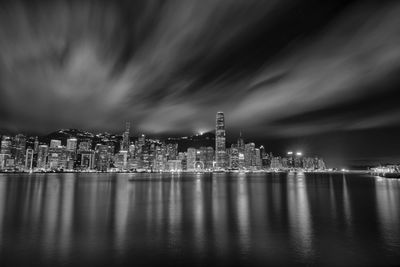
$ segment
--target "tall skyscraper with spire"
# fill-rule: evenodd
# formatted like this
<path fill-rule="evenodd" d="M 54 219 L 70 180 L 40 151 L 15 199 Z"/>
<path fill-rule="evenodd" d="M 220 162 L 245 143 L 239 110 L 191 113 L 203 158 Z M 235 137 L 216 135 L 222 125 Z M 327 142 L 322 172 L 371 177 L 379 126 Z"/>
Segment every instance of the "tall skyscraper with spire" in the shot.
<path fill-rule="evenodd" d="M 123 138 L 121 146 L 121 150 L 127 151 L 129 150 L 130 140 L 129 141 L 130 137 L 130 123 L 128 122 L 126 122 L 126 128 L 124 133 L 123 134 Z"/>
<path fill-rule="evenodd" d="M 226 166 L 226 141 L 225 124 L 224 113 L 222 112 L 217 112 L 216 117 L 215 141 L 215 155 L 216 163 L 215 167 L 218 169 L 224 169 Z"/>

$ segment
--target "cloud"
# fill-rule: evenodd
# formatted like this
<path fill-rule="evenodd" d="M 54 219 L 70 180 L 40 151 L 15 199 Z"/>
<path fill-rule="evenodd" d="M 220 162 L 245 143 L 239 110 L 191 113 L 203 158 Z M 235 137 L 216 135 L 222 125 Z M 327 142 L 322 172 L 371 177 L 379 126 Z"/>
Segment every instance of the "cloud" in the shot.
<path fill-rule="evenodd" d="M 289 135 L 296 134 L 306 135 L 340 129 L 347 130 L 397 124 L 397 110 L 384 111 L 376 117 L 387 117 L 391 119 L 364 118 L 360 111 L 356 116 L 346 116 L 339 112 L 344 105 L 354 104 L 356 109 L 369 109 L 357 104 L 360 100 L 394 90 L 381 87 L 399 69 L 400 55 L 398 32 L 400 5 L 394 2 L 386 2 L 378 6 L 374 4 L 356 4 L 350 8 L 338 1 L 322 5 L 316 2 L 311 5 L 290 1 L 199 1 L 189 1 L 81 2 L 54 1 L 48 2 L 17 1 L 0 5 L 0 122 L 3 128 L 41 132 L 68 127 L 118 131 L 126 120 L 131 122 L 138 130 L 151 133 L 176 132 L 189 132 L 201 129 L 213 129 L 215 112 L 221 110 L 225 111 L 228 125 L 233 131 L 245 128 L 253 134 Z M 292 118 L 314 113 L 309 121 L 297 121 Z M 317 111 L 321 111 L 326 117 L 319 116 Z"/>

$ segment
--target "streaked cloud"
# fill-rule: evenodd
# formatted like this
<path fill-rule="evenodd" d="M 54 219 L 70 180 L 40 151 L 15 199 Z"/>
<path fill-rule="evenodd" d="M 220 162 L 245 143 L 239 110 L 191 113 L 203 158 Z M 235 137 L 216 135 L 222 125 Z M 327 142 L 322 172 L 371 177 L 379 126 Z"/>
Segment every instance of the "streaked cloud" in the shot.
<path fill-rule="evenodd" d="M 400 84 L 396 76 L 400 66 L 400 4 L 393 1 L 370 3 L 346 1 L 333 1 L 328 3 L 287 1 L 200 1 L 189 0 L 185 1 L 87 1 L 20 1 L 6 2 L 0 5 L 0 128 L 15 130 L 47 132 L 58 128 L 71 127 L 119 131 L 125 120 L 131 121 L 136 129 L 148 133 L 188 132 L 213 128 L 215 111 L 225 110 L 229 127 L 234 131 L 244 128 L 252 135 L 308 135 L 323 132 L 398 125 L 400 120 L 398 108 L 385 109 L 386 98 L 380 98 L 382 109 L 372 110 L 365 101 L 383 94 L 388 95 L 398 89 L 393 84 Z M 359 111 L 352 116 L 342 108 L 350 105 Z M 307 120 L 300 120 L 304 114 Z"/>

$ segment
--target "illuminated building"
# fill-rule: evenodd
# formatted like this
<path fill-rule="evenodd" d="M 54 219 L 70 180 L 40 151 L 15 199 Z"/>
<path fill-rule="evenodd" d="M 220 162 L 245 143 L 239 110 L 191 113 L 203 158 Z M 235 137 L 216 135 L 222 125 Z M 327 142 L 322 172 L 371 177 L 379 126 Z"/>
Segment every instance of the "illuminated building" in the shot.
<path fill-rule="evenodd" d="M 215 155 L 213 147 L 210 147 L 210 146 L 206 148 L 206 154 L 205 169 L 210 170 L 213 168 L 214 156 Z"/>
<path fill-rule="evenodd" d="M 294 155 L 293 151 L 288 151 L 287 154 L 287 163 L 285 167 L 291 168 L 294 167 Z"/>
<path fill-rule="evenodd" d="M 9 154 L 0 154 L 0 170 L 1 170 L 5 169 L 6 165 L 7 158 L 8 160 L 10 156 Z"/>
<path fill-rule="evenodd" d="M 46 167 L 47 159 L 48 155 L 48 151 L 49 147 L 46 145 L 39 145 L 38 150 L 38 154 L 37 167 L 43 169 L 47 168 Z"/>
<path fill-rule="evenodd" d="M 255 168 L 256 166 L 256 156 L 255 147 L 255 143 L 247 143 L 249 144 L 245 144 L 244 158 L 245 168 Z"/>
<path fill-rule="evenodd" d="M 58 146 L 56 147 L 50 147 L 48 151 L 48 165 L 51 170 L 60 169 L 66 169 L 68 160 L 67 157 L 66 148 L 63 146 Z"/>
<path fill-rule="evenodd" d="M 50 141 L 50 148 L 55 148 L 59 146 L 61 146 L 61 140 L 57 140 L 53 139 Z"/>
<path fill-rule="evenodd" d="M 138 140 L 138 144 L 139 148 L 143 147 L 145 144 L 146 138 L 145 134 L 141 134 L 143 135 L 139 136 Z"/>
<path fill-rule="evenodd" d="M 8 137 L 3 137 L 3 140 L 1 142 L 1 146 L 0 153 L 2 154 L 11 155 L 11 151 L 12 143 L 11 139 Z"/>
<path fill-rule="evenodd" d="M 281 159 L 278 157 L 272 157 L 271 160 L 271 169 L 281 169 L 282 167 Z"/>
<path fill-rule="evenodd" d="M 130 140 L 130 123 L 128 122 L 126 122 L 126 127 L 122 137 L 123 137 L 121 145 L 121 150 L 127 151 L 129 150 Z"/>
<path fill-rule="evenodd" d="M 290 165 L 290 160 L 288 158 L 284 157 L 281 159 L 281 164 L 282 168 L 288 168 L 290 167 L 289 163 Z"/>
<path fill-rule="evenodd" d="M 85 151 L 87 152 L 82 152 L 80 155 L 80 165 L 81 169 L 83 169 L 90 170 L 94 168 L 94 155 L 93 151 Z"/>
<path fill-rule="evenodd" d="M 34 144 L 33 150 L 34 148 L 34 153 L 37 154 L 38 153 L 39 143 L 38 137 L 36 135 L 35 139 Z"/>
<path fill-rule="evenodd" d="M 215 159 L 216 163 L 215 167 L 218 169 L 224 169 L 226 166 L 226 141 L 225 124 L 224 113 L 222 112 L 217 112 L 216 118 L 215 139 Z"/>
<path fill-rule="evenodd" d="M 182 171 L 182 161 L 180 160 L 168 160 L 167 164 L 169 172 L 170 171 Z"/>
<path fill-rule="evenodd" d="M 167 161 L 167 156 L 166 149 L 165 145 L 157 145 L 156 147 L 155 145 L 154 157 L 154 161 L 153 165 L 154 171 L 163 171 L 166 169 Z"/>
<path fill-rule="evenodd" d="M 239 139 L 238 137 L 237 144 L 238 152 L 240 153 L 244 153 L 245 143 L 244 144 L 244 139 L 242 137 L 242 132 L 240 132 Z"/>
<path fill-rule="evenodd" d="M 95 157 L 95 161 L 96 169 L 103 172 L 108 170 L 110 167 L 110 153 L 109 151 L 110 147 L 106 145 L 98 144 L 96 146 L 95 152 L 96 150 Z"/>
<path fill-rule="evenodd" d="M 87 151 L 91 150 L 92 144 L 91 146 L 91 142 L 90 140 L 88 141 L 83 141 L 79 143 L 79 152 L 82 151 Z"/>
<path fill-rule="evenodd" d="M 177 158 L 178 150 L 178 144 L 174 143 L 169 143 L 171 144 L 167 144 L 167 150 L 168 160 L 175 160 Z"/>
<path fill-rule="evenodd" d="M 297 168 L 302 168 L 303 166 L 303 156 L 302 152 L 296 152 L 296 155 L 294 159 L 294 167 Z"/>
<path fill-rule="evenodd" d="M 134 158 L 136 155 L 136 146 L 134 144 L 130 144 L 132 145 L 129 145 L 128 153 L 129 157 Z"/>
<path fill-rule="evenodd" d="M 256 148 L 255 151 L 255 166 L 258 170 L 261 169 L 262 166 L 261 157 L 260 149 Z"/>
<path fill-rule="evenodd" d="M 69 138 L 71 139 L 67 139 L 67 144 L 66 148 L 68 152 L 69 151 L 76 152 L 77 146 L 77 142 L 79 141 L 75 138 Z"/>
<path fill-rule="evenodd" d="M 17 134 L 15 137 L 14 141 L 15 153 L 15 163 L 17 166 L 18 167 L 23 168 L 24 164 L 25 156 L 26 145 L 26 141 L 27 139 L 25 135 L 21 134 Z"/>
<path fill-rule="evenodd" d="M 315 169 L 314 164 L 314 159 L 309 157 L 304 157 L 302 161 L 303 162 L 302 165 L 303 163 L 303 168 L 307 170 L 313 170 Z"/>
<path fill-rule="evenodd" d="M 239 169 L 239 152 L 237 147 L 233 147 L 230 149 L 229 158 L 229 164 L 230 168 L 235 169 Z"/>
<path fill-rule="evenodd" d="M 201 161 L 204 165 L 204 167 L 207 160 L 207 147 L 201 147 L 197 150 L 196 157 L 196 161 Z"/>
<path fill-rule="evenodd" d="M 127 169 L 128 155 L 128 151 L 121 150 L 116 154 L 115 159 L 115 166 L 120 170 L 125 170 Z"/>
<path fill-rule="evenodd" d="M 325 163 L 323 159 L 319 159 L 318 162 L 318 169 L 321 170 L 325 170 L 326 168 L 326 167 Z"/>
<path fill-rule="evenodd" d="M 28 149 L 26 150 L 25 163 L 25 170 L 32 170 L 33 166 L 33 160 L 34 150 L 32 149 Z"/>
<path fill-rule="evenodd" d="M 193 171 L 195 168 L 196 156 L 197 150 L 194 148 L 188 148 L 187 151 L 187 159 L 186 164 L 188 172 L 189 171 Z"/>

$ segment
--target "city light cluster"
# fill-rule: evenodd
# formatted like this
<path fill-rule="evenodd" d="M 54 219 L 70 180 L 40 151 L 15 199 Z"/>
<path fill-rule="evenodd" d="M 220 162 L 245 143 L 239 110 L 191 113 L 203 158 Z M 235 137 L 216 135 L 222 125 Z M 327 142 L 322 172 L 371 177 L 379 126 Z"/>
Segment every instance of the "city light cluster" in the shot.
<path fill-rule="evenodd" d="M 155 139 L 147 138 L 144 133 L 133 139 L 130 134 L 130 124 L 126 123 L 125 131 L 120 135 L 113 135 L 106 133 L 94 135 L 87 132 L 75 132 L 61 129 L 58 133 L 68 135 L 65 145 L 60 139 L 51 139 L 47 142 L 40 142 L 38 137 L 28 137 L 22 134 L 18 134 L 14 137 L 3 135 L 1 140 L 0 153 L 0 171 L 7 172 L 60 172 L 64 171 L 79 172 L 211 172 L 254 172 L 269 171 L 306 170 L 310 171 L 325 170 L 325 163 L 321 158 L 313 157 L 304 157 L 301 151 L 288 151 L 286 157 L 275 156 L 271 153 L 267 153 L 264 146 L 257 147 L 254 142 L 245 143 L 241 135 L 230 147 L 226 148 L 225 116 L 223 112 L 218 112 L 216 116 L 215 141 L 215 146 L 208 146 L 190 147 L 183 151 L 178 150 L 178 141 L 191 139 L 187 137 L 175 138 L 168 138 L 166 142 Z"/>

